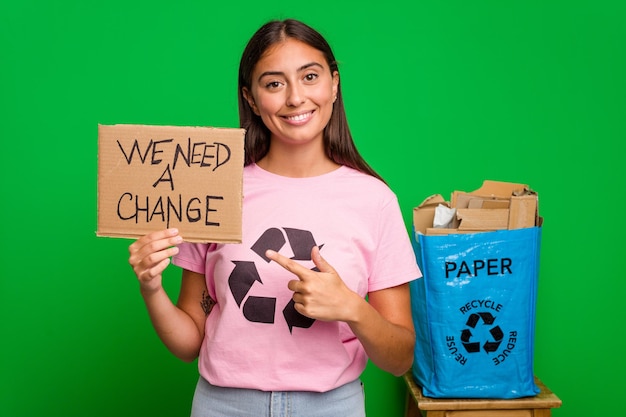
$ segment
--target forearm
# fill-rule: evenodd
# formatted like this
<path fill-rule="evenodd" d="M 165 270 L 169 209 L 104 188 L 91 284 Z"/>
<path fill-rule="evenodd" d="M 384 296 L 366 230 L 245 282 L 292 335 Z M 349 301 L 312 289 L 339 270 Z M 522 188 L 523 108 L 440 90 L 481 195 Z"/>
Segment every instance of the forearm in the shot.
<path fill-rule="evenodd" d="M 393 323 L 386 319 L 374 308 L 361 298 L 355 310 L 354 319 L 348 323 L 354 333 L 362 344 L 371 361 L 381 369 L 397 376 L 404 374 L 412 366 L 415 334 L 413 329 Z"/>
<path fill-rule="evenodd" d="M 149 316 L 158 336 L 164 344 L 174 355 L 183 360 L 189 362 L 197 358 L 202 341 L 202 336 L 201 331 L 189 314 L 173 304 L 163 288 L 151 293 L 146 293 L 142 291 L 142 296 L 148 311 Z"/>

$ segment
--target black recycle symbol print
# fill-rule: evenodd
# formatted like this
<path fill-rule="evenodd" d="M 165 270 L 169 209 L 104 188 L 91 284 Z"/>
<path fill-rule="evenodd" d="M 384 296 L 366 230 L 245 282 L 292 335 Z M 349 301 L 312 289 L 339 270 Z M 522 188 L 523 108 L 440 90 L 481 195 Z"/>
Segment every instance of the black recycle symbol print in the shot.
<path fill-rule="evenodd" d="M 232 261 L 235 266 L 228 279 L 229 287 L 234 298 L 238 305 L 242 310 L 244 317 L 251 322 L 273 324 L 275 320 L 276 298 L 270 297 L 261 297 L 250 295 L 245 299 L 255 282 L 263 284 L 254 261 Z M 311 232 L 292 228 L 270 228 L 264 232 L 250 249 L 266 262 L 270 263 L 270 259 L 265 256 L 265 252 L 269 249 L 279 252 L 288 242 L 294 255 L 291 259 L 306 261 L 311 261 L 311 249 L 317 245 Z M 301 314 L 295 310 L 293 299 L 283 308 L 282 312 L 291 333 L 294 327 L 307 328 L 311 327 L 315 320 Z"/>
<path fill-rule="evenodd" d="M 493 337 L 493 341 L 486 341 L 482 347 L 486 353 L 495 352 L 501 343 L 504 335 L 498 324 L 489 330 L 491 337 Z M 480 313 L 474 313 L 470 315 L 466 323 L 466 325 L 474 329 L 482 318 L 483 325 L 492 325 L 496 319 L 488 312 L 482 312 Z M 480 342 L 470 342 L 473 335 L 470 329 L 463 329 L 461 335 L 461 340 L 463 345 L 468 353 L 473 353 L 480 352 L 481 344 Z"/>

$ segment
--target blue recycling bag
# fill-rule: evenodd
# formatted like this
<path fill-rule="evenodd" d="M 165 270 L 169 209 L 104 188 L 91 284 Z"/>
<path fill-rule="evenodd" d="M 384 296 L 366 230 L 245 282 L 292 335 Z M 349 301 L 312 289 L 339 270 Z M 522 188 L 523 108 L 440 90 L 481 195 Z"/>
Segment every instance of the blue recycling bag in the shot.
<path fill-rule="evenodd" d="M 414 233 L 412 240 L 416 256 L 424 277 L 410 283 L 412 311 L 416 332 L 416 340 L 412 372 L 424 395 L 436 398 L 494 398 L 503 399 L 533 396 L 540 392 L 534 381 L 533 363 L 535 314 L 541 232 L 540 226 L 522 229 L 466 234 L 435 235 L 431 236 Z"/>

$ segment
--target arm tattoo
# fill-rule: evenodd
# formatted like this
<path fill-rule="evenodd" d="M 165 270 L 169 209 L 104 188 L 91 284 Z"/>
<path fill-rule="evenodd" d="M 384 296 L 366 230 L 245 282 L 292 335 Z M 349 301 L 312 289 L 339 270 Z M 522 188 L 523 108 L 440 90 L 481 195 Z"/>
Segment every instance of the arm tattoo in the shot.
<path fill-rule="evenodd" d="M 208 292 L 205 290 L 202 295 L 202 300 L 200 304 L 206 315 L 208 316 L 216 302 L 214 299 L 212 299 Z"/>

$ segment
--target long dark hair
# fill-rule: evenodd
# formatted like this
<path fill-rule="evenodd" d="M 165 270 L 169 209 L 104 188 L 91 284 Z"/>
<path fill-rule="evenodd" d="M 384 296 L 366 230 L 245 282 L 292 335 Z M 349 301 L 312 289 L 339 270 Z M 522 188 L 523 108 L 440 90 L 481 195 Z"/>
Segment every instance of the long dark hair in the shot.
<path fill-rule="evenodd" d="M 331 74 L 338 70 L 338 65 L 330 46 L 320 33 L 302 22 L 292 19 L 270 21 L 257 30 L 248 43 L 242 55 L 239 68 L 238 97 L 240 126 L 246 130 L 245 147 L 245 166 L 254 163 L 261 159 L 268 153 L 270 145 L 270 131 L 261 120 L 260 116 L 256 115 L 243 95 L 243 88 L 251 89 L 252 73 L 257 63 L 269 47 L 288 38 L 296 39 L 322 52 L 330 68 Z M 336 163 L 350 167 L 383 180 L 361 156 L 356 147 L 349 129 L 341 93 L 341 76 L 338 83 L 337 98 L 334 104 L 330 120 L 324 130 L 324 146 L 327 156 Z"/>

